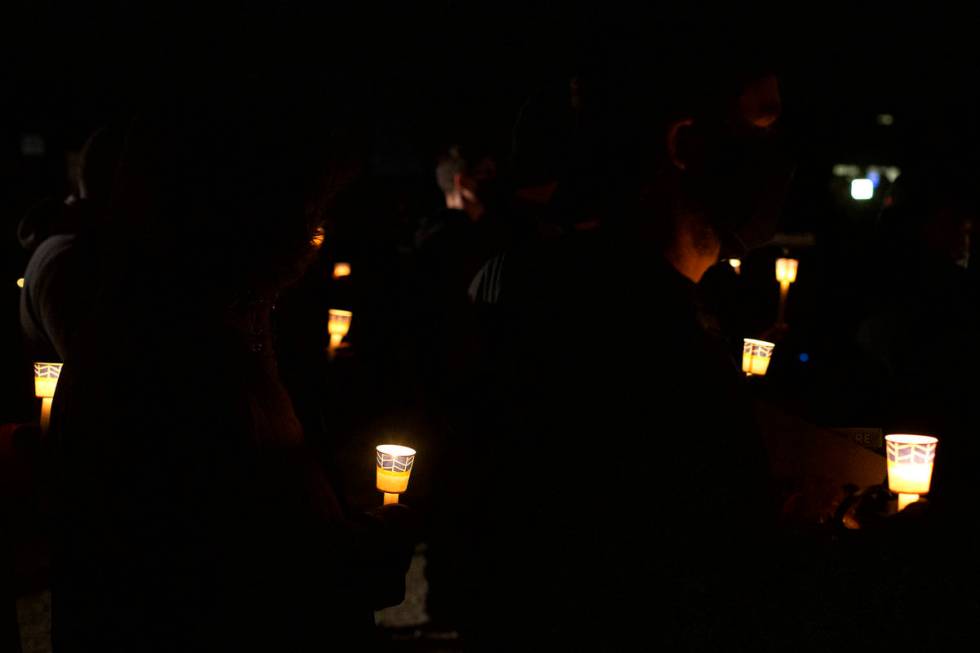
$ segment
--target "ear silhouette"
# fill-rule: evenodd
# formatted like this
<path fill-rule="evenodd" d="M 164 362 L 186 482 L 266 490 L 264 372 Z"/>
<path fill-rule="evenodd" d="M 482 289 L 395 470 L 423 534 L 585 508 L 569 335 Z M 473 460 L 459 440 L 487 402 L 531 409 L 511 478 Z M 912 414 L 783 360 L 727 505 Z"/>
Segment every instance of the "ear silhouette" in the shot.
<path fill-rule="evenodd" d="M 686 170 L 688 166 L 689 148 L 685 147 L 686 135 L 694 124 L 694 119 L 690 118 L 673 121 L 668 128 L 667 137 L 667 150 L 672 164 L 678 169 L 682 171 Z"/>

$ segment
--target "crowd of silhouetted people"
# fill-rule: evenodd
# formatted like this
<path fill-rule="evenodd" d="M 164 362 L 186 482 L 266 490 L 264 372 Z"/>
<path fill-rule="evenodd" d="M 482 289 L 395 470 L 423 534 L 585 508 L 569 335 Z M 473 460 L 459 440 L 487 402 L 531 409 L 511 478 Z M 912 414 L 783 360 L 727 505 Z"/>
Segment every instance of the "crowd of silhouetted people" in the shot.
<path fill-rule="evenodd" d="M 634 66 L 556 74 L 491 128 L 485 115 L 463 116 L 436 146 L 420 203 L 371 187 L 364 118 L 343 113 L 328 97 L 273 79 L 190 77 L 94 132 L 83 147 L 74 194 L 41 202 L 20 222 L 19 241 L 30 252 L 19 306 L 26 362 L 64 362 L 45 436 L 25 425 L 4 430 L 3 455 L 32 461 L 51 606 L 54 651 L 359 651 L 382 645 L 372 614 L 404 599 L 406 573 L 418 542 L 426 543 L 429 618 L 459 635 L 465 650 L 875 650 L 886 643 L 955 651 L 979 616 L 972 534 L 980 296 L 970 265 L 971 231 L 977 208 L 974 178 L 929 160 L 902 173 L 875 227 L 872 273 L 858 280 L 869 299 L 829 369 L 794 407 L 810 419 L 819 396 L 850 423 L 941 437 L 931 501 L 887 517 L 880 492 L 835 485 L 828 494 L 774 475 L 757 410 L 768 379 L 746 379 L 736 359 L 745 333 L 740 280 L 727 262 L 772 244 L 797 162 L 782 125 L 783 102 L 775 62 L 731 50 L 721 56 L 650 62 L 631 52 Z M 392 439 L 418 449 L 415 477 L 403 505 L 382 505 L 373 487 L 373 446 Z M 327 356 L 329 308 L 353 311 L 345 346 Z M 766 331 L 779 347 L 786 325 Z M 335 263 L 348 263 L 350 275 L 334 276 Z"/>

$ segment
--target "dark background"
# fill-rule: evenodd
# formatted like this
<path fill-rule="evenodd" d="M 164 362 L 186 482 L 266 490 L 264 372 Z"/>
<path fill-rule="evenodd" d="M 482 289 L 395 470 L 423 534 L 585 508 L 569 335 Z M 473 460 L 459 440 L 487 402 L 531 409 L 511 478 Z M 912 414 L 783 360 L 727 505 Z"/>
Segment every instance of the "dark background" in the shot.
<path fill-rule="evenodd" d="M 338 223 L 331 256 L 356 255 L 377 265 L 366 272 L 359 293 L 372 320 L 361 320 L 361 342 L 389 343 L 399 328 L 399 270 L 391 257 L 419 218 L 436 210 L 441 199 L 432 178 L 435 154 L 464 122 L 505 140 L 522 100 L 543 83 L 589 66 L 630 64 L 604 58 L 619 40 L 663 41 L 664 57 L 682 57 L 697 48 L 705 31 L 759 50 L 779 65 L 787 125 L 800 166 L 784 216 L 783 233 L 814 235 L 815 246 L 789 248 L 802 262 L 789 309 L 794 331 L 780 361 L 789 395 L 803 396 L 823 363 L 850 333 L 865 296 L 859 280 L 869 262 L 867 245 L 883 193 L 865 204 L 850 200 L 845 182 L 832 176 L 834 163 L 905 166 L 926 158 L 973 166 L 977 144 L 976 23 L 973 12 L 932 3 L 847 5 L 794 3 L 743 5 L 720 12 L 692 6 L 638 9 L 626 3 L 544 2 L 444 2 L 364 3 L 355 7 L 266 2 L 244 7 L 183 8 L 173 4 L 117 3 L 26 3 L 4 6 L 0 40 L 3 44 L 0 113 L 0 298 L 3 421 L 26 419 L 33 413 L 29 375 L 19 346 L 16 281 L 28 260 L 15 237 L 17 223 L 33 202 L 69 193 L 68 158 L 93 130 L 186 75 L 241 75 L 255 69 L 336 100 L 338 110 L 323 118 L 356 135 L 368 156 L 352 205 Z M 776 247 L 747 259 L 744 276 L 756 333 L 773 321 L 777 293 L 771 267 Z M 880 113 L 894 116 L 891 127 L 878 124 Z"/>

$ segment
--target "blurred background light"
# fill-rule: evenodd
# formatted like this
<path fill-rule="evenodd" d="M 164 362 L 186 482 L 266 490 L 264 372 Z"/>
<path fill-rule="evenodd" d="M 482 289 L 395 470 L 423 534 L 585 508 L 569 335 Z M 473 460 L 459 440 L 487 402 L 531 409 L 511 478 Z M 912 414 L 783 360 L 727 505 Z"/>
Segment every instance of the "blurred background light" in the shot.
<path fill-rule="evenodd" d="M 851 185 L 851 195 L 854 200 L 862 201 L 871 199 L 874 194 L 874 185 L 873 180 L 866 178 L 852 180 Z"/>

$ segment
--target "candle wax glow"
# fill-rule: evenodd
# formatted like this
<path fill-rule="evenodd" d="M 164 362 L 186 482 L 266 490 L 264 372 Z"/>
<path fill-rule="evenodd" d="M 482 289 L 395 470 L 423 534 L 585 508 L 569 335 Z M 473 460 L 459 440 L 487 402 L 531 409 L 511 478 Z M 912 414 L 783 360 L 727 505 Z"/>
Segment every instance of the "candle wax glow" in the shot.
<path fill-rule="evenodd" d="M 929 492 L 933 470 L 937 439 L 931 436 L 895 434 L 885 436 L 886 444 L 887 468 L 889 489 L 894 493 L 922 495 Z"/>
<path fill-rule="evenodd" d="M 52 404 L 52 397 L 44 397 L 42 400 L 42 404 L 40 422 L 42 433 L 47 433 L 49 427 Z"/>
<path fill-rule="evenodd" d="M 902 511 L 909 505 L 918 501 L 920 497 L 918 494 L 912 494 L 900 493 L 898 496 L 898 502 L 897 507 L 898 511 Z"/>
<path fill-rule="evenodd" d="M 748 339 L 744 339 L 742 367 L 743 371 L 748 374 L 762 376 L 766 374 L 774 347 L 773 343 L 758 340 Z"/>
<path fill-rule="evenodd" d="M 311 244 L 315 249 L 319 249 L 323 244 L 325 237 L 325 233 L 322 227 L 318 227 L 315 232 L 311 239 Z"/>
<path fill-rule="evenodd" d="M 56 390 L 58 379 L 54 378 L 40 378 L 35 380 L 35 396 L 41 398 L 49 398 L 53 397 Z"/>
<path fill-rule="evenodd" d="M 376 486 L 378 490 L 386 493 L 399 494 L 407 490 L 408 484 L 416 453 L 413 449 L 397 445 L 379 445 L 377 451 Z"/>
<path fill-rule="evenodd" d="M 743 371 L 750 374 L 755 375 L 762 376 L 766 374 L 770 359 L 768 356 L 756 355 L 749 355 L 747 360 L 743 359 Z"/>
<path fill-rule="evenodd" d="M 329 309 L 328 332 L 331 336 L 347 336 L 352 318 L 352 313 L 348 311 L 344 311 L 336 309 Z"/>
<path fill-rule="evenodd" d="M 796 280 L 798 268 L 798 259 L 781 258 L 776 260 L 776 279 L 781 283 L 792 283 Z"/>
<path fill-rule="evenodd" d="M 34 364 L 35 370 L 35 396 L 39 398 L 49 398 L 54 396 L 57 384 L 63 364 L 57 363 L 38 362 Z"/>
<path fill-rule="evenodd" d="M 400 494 L 406 491 L 407 489 L 410 476 L 410 472 L 394 472 L 377 468 L 376 485 L 378 490 L 383 492 Z"/>

